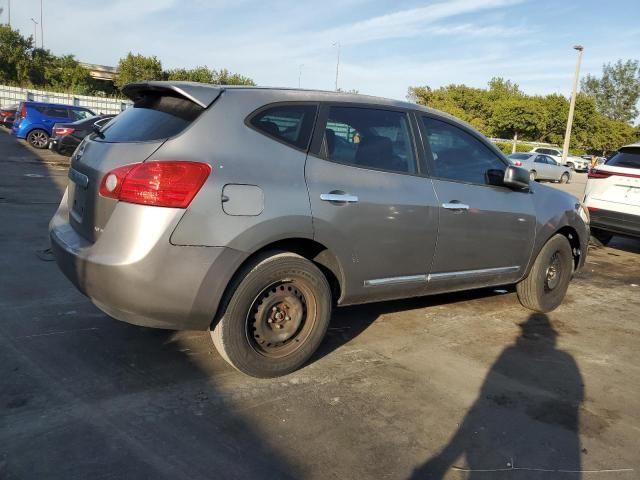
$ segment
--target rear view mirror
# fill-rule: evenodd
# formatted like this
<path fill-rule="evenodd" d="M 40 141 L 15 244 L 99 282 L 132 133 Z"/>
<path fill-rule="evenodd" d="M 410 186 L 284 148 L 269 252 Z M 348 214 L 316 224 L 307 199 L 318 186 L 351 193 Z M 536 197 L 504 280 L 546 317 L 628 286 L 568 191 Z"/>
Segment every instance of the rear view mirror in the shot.
<path fill-rule="evenodd" d="M 522 168 L 514 166 L 508 166 L 505 171 L 504 175 L 503 184 L 507 187 L 515 189 L 524 189 L 529 187 L 530 181 L 529 173 L 527 169 Z"/>

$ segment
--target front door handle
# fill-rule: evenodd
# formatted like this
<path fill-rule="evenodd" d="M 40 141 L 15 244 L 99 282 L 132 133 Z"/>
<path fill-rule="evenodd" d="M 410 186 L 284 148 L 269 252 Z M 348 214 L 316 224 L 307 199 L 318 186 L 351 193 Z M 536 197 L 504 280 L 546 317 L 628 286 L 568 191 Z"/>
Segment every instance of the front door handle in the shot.
<path fill-rule="evenodd" d="M 443 202 L 442 207 L 449 210 L 460 211 L 465 210 L 469 210 L 470 206 L 465 204 L 458 202 L 460 201 L 450 201 L 452 202 L 444 203 Z"/>
<path fill-rule="evenodd" d="M 358 203 L 358 197 L 356 196 L 344 193 L 324 193 L 320 195 L 320 199 L 323 201 L 335 202 L 344 203 Z"/>

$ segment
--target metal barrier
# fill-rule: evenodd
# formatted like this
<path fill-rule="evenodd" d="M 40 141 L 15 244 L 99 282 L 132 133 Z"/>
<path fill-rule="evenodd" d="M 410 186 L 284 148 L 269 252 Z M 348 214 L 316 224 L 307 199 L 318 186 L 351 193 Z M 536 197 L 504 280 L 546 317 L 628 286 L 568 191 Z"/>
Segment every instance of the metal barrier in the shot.
<path fill-rule="evenodd" d="M 122 111 L 133 103 L 127 99 L 104 97 L 79 95 L 67 93 L 55 92 L 25 88 L 0 85 L 0 107 L 11 106 L 17 104 L 22 101 L 33 101 L 64 104 L 86 107 L 98 114 L 116 114 Z"/>

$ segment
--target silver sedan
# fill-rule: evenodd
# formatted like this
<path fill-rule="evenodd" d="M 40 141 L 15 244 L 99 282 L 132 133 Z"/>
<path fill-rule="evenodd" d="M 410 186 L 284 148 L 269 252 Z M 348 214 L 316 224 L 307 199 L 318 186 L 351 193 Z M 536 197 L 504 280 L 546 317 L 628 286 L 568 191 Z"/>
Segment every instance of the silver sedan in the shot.
<path fill-rule="evenodd" d="M 547 180 L 556 181 L 562 183 L 568 183 L 571 178 L 571 168 L 563 165 L 559 165 L 550 157 L 544 154 L 532 153 L 513 153 L 507 157 L 512 164 L 529 170 L 530 177 L 531 181 L 540 180 Z"/>

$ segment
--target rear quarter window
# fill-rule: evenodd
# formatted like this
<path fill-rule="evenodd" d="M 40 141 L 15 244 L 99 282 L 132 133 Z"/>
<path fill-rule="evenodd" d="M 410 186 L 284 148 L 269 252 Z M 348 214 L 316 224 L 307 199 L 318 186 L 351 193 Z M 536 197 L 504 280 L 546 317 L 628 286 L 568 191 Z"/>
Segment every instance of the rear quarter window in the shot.
<path fill-rule="evenodd" d="M 131 106 L 114 118 L 101 132 L 101 137 L 96 137 L 94 140 L 113 143 L 140 142 L 150 141 L 168 138 L 177 135 L 185 129 L 205 110 L 200 106 L 180 96 L 168 93 L 149 92 L 143 95 Z"/>
<path fill-rule="evenodd" d="M 313 104 L 287 104 L 268 107 L 254 114 L 249 118 L 249 124 L 255 129 L 262 133 L 279 141 L 294 147 L 305 150 L 308 148 L 317 109 L 317 106 Z"/>

